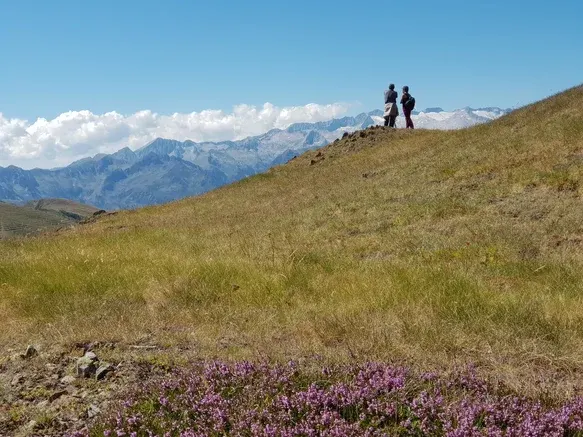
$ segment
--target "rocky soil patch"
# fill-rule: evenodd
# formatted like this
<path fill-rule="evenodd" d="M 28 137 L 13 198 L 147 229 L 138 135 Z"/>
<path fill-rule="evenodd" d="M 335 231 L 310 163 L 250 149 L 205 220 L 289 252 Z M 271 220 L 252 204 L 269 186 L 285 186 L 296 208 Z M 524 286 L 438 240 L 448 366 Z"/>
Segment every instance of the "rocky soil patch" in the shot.
<path fill-rule="evenodd" d="M 170 369 L 169 361 L 159 358 L 166 354 L 157 347 L 137 347 L 123 346 L 110 343 L 104 344 L 77 344 L 60 349 L 45 350 L 31 345 L 21 351 L 9 350 L 0 354 L 0 436 L 59 436 L 88 427 L 106 411 L 111 404 L 138 385 L 153 377 L 162 375 Z"/>

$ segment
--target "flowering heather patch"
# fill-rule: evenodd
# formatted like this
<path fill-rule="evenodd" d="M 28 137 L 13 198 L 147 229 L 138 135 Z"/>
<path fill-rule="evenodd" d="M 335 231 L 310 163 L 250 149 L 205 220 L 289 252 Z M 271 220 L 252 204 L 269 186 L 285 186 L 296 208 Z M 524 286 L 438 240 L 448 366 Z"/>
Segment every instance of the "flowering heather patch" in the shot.
<path fill-rule="evenodd" d="M 291 363 L 285 366 L 265 364 L 210 362 L 179 371 L 164 380 L 147 386 L 132 398 L 125 401 L 119 411 L 91 430 L 74 436 L 177 436 L 186 437 L 219 436 L 386 436 L 583 436 L 583 399 L 579 398 L 560 406 L 546 407 L 537 402 L 515 396 L 492 393 L 486 383 L 469 371 L 448 377 L 431 374 L 416 375 L 406 369 L 377 363 L 323 369 L 316 373 Z"/>

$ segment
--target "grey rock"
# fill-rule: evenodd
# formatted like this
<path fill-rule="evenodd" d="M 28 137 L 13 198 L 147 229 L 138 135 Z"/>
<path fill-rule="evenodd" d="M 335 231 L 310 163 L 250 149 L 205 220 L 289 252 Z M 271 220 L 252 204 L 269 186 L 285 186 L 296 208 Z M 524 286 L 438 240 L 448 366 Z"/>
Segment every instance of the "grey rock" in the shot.
<path fill-rule="evenodd" d="M 87 418 L 91 419 L 97 416 L 101 411 L 99 407 L 94 404 L 91 404 L 88 409 L 87 412 Z"/>
<path fill-rule="evenodd" d="M 94 362 L 99 360 L 97 356 L 94 352 L 90 351 L 89 351 L 84 354 L 84 358 L 85 358 Z"/>
<path fill-rule="evenodd" d="M 92 363 L 78 363 L 77 366 L 77 374 L 78 376 L 88 378 L 94 375 L 97 369 L 94 363 L 90 362 Z"/>
<path fill-rule="evenodd" d="M 29 345 L 26 350 L 25 353 L 20 355 L 22 359 L 28 359 L 33 357 L 37 355 L 38 353 L 37 349 L 32 345 Z"/>
<path fill-rule="evenodd" d="M 109 373 L 114 371 L 114 367 L 111 364 L 107 363 L 102 363 L 96 372 L 96 378 L 97 380 L 101 380 L 105 378 Z"/>
<path fill-rule="evenodd" d="M 77 360 L 76 368 L 77 376 L 87 378 L 91 377 L 96 373 L 98 360 L 96 354 L 92 352 L 87 352 L 85 355 Z"/>
<path fill-rule="evenodd" d="M 75 376 L 69 375 L 62 377 L 60 381 L 63 385 L 68 385 L 73 384 L 76 380 Z"/>

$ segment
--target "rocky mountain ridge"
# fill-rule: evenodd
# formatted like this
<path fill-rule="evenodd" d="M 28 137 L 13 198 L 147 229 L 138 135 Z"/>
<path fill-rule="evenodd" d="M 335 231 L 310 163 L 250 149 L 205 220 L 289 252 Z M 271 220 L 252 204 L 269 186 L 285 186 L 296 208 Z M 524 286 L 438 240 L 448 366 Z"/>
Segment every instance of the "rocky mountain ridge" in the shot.
<path fill-rule="evenodd" d="M 237 141 L 209 142 L 196 143 L 189 140 L 182 142 L 176 140 L 159 138 L 139 149 L 134 151 L 126 147 L 110 155 L 101 154 L 76 161 L 64 168 L 24 170 L 14 166 L 0 167 L 0 200 L 16 203 L 22 203 L 43 198 L 63 198 L 109 210 L 133 208 L 163 203 L 189 196 L 201 194 L 224 185 L 264 171 L 308 150 L 319 148 L 342 136 L 344 132 L 352 132 L 383 122 L 382 111 L 378 110 L 354 116 L 314 123 L 295 123 L 284 129 L 273 129 L 261 135 Z M 508 112 L 497 108 L 472 109 L 468 108 L 447 113 L 434 108 L 414 115 L 417 127 L 437 129 L 455 129 L 489 121 Z M 398 120 L 397 125 L 401 125 L 403 120 Z"/>

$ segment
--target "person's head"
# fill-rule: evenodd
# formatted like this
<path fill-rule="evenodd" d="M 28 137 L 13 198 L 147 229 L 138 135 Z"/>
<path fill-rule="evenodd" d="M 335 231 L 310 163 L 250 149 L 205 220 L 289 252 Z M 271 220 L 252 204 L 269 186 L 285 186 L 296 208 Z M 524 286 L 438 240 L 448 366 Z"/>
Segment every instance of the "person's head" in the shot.
<path fill-rule="evenodd" d="M 395 85 L 394 84 L 390 84 L 389 87 L 390 90 L 394 90 L 395 89 Z"/>
<path fill-rule="evenodd" d="M 409 88 L 408 86 L 404 86 L 403 88 L 403 92 L 409 92 Z"/>

